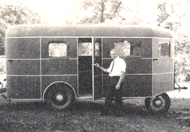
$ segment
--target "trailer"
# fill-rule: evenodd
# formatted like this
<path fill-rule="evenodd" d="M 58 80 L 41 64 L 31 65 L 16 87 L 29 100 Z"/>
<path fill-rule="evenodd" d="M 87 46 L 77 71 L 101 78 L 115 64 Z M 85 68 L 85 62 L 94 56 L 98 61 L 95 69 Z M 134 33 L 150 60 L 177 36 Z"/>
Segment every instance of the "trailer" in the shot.
<path fill-rule="evenodd" d="M 145 97 L 145 107 L 151 112 L 166 112 L 170 107 L 170 99 L 166 92 L 174 89 L 174 48 L 172 35 L 168 30 L 159 27 L 137 26 L 52 26 L 38 26 L 18 25 L 9 29 L 6 35 L 6 44 L 5 48 L 6 56 L 6 65 L 7 73 L 6 77 L 7 81 L 7 98 L 10 100 L 43 100 L 47 101 L 48 105 L 55 109 L 61 110 L 66 108 L 73 104 L 74 100 L 81 99 L 88 99 L 95 100 L 104 99 L 105 95 L 104 92 L 109 78 L 108 74 L 93 66 L 93 64 L 98 63 L 104 67 L 108 67 L 112 60 L 109 54 L 110 50 L 115 48 L 120 50 L 120 56 L 126 61 L 127 67 L 123 87 L 123 99 L 132 98 Z"/>

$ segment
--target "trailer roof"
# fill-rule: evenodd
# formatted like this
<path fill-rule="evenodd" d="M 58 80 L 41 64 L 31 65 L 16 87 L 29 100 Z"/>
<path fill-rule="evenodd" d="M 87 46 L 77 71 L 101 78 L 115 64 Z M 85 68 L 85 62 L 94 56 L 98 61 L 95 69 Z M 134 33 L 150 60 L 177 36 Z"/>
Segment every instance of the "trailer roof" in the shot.
<path fill-rule="evenodd" d="M 32 26 L 24 25 L 16 25 L 18 26 L 14 26 L 7 31 L 6 37 L 48 37 L 53 36 L 57 37 L 66 36 L 76 36 L 80 37 L 84 36 L 89 37 L 91 36 L 96 37 L 106 37 L 110 36 L 117 37 L 155 37 L 172 38 L 172 36 L 169 30 L 162 28 L 158 27 L 140 26 L 110 26 L 100 25 L 102 26 L 93 25 L 85 26 L 87 25 L 79 26 L 44 26 L 36 25 Z"/>

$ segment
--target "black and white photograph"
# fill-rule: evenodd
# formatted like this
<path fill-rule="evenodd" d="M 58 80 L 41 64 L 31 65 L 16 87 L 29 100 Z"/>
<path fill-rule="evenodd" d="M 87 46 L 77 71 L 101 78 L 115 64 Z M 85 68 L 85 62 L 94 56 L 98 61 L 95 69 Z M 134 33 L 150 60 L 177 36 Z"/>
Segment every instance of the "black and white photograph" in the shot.
<path fill-rule="evenodd" d="M 190 0 L 77 0 L 0 0 L 0 132 L 190 132 L 190 24 Z"/>

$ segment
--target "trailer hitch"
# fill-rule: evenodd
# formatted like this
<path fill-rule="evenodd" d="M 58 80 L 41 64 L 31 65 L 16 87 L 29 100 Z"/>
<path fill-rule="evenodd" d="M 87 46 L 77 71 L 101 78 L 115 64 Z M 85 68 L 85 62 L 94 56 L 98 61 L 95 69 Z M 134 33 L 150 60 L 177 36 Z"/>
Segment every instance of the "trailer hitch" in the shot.
<path fill-rule="evenodd" d="M 181 88 L 182 89 L 188 89 L 188 87 L 181 87 L 178 83 L 177 84 L 175 80 L 175 84 L 179 87 L 174 87 L 174 89 L 178 89 L 180 93 Z"/>

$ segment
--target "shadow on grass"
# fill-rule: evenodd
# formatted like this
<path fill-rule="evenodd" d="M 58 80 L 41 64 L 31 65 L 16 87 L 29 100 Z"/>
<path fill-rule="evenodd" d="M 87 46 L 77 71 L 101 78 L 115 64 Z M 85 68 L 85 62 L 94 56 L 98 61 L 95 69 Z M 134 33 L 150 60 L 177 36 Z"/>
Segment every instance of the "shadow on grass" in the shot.
<path fill-rule="evenodd" d="M 59 110 L 54 110 L 48 107 L 49 106 L 45 103 L 47 102 L 18 102 L 16 103 L 12 103 L 5 105 L 1 105 L 0 110 L 1 111 L 5 111 L 9 112 L 14 111 L 25 111 L 30 112 L 34 111 L 45 112 L 47 111 L 51 112 L 51 111 L 55 112 Z M 102 103 L 83 101 L 81 102 L 77 101 L 71 106 L 70 107 L 65 109 L 61 111 L 58 112 L 62 112 L 67 113 L 77 114 L 79 113 L 83 115 L 84 114 L 90 113 L 92 114 L 99 113 L 101 112 L 103 107 L 104 107 L 104 103 Z M 164 115 L 163 116 L 170 113 L 158 113 L 154 114 L 150 113 L 146 110 L 144 106 L 138 106 L 134 104 L 124 103 L 123 112 L 127 115 L 141 115 L 160 116 Z M 111 109 L 115 109 L 113 108 L 117 107 L 113 104 L 112 103 Z"/>
<path fill-rule="evenodd" d="M 47 108 L 47 107 L 46 103 L 42 102 L 18 102 L 16 103 L 11 103 L 3 105 L 1 105 L 0 110 L 15 111 L 26 111 L 41 110 L 46 110 Z"/>

